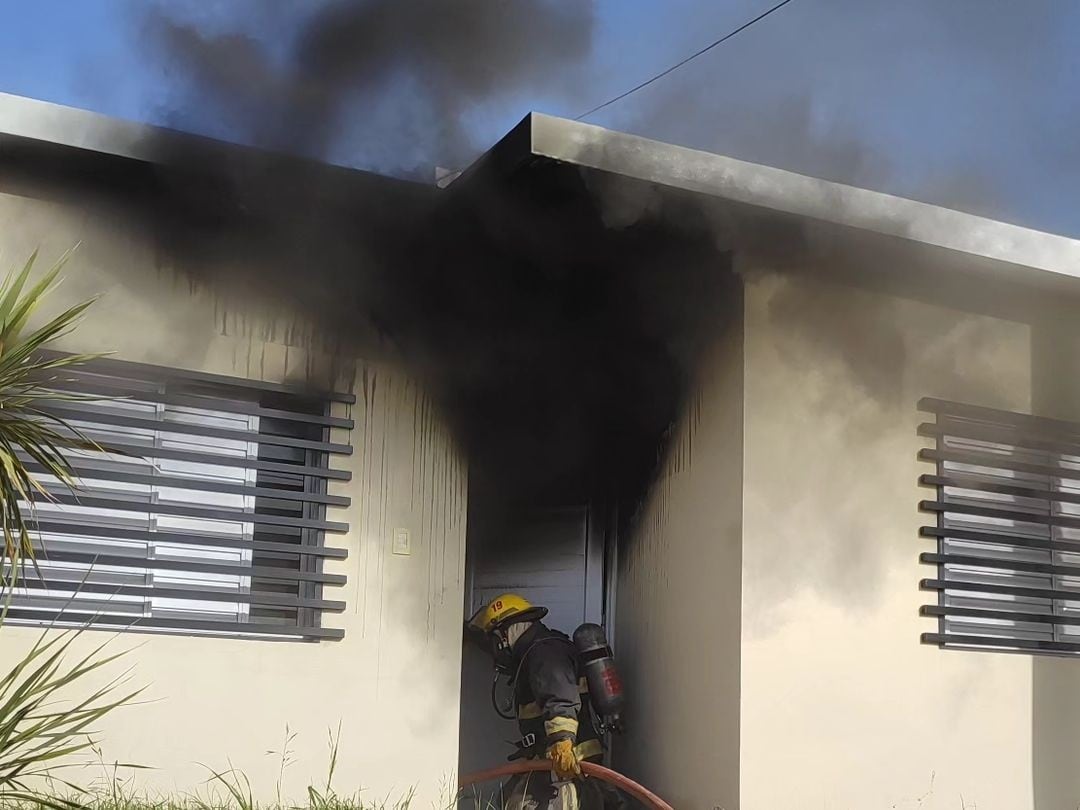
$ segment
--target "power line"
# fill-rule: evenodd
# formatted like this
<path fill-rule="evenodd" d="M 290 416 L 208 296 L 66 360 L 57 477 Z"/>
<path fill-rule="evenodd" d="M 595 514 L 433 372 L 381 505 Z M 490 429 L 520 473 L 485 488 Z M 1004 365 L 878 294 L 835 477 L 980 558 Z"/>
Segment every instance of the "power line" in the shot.
<path fill-rule="evenodd" d="M 793 0 L 783 0 L 756 17 L 703 48 L 645 81 L 578 116 L 574 120 L 580 121 L 661 79 L 711 50 L 767 17 L 792 1 Z"/>

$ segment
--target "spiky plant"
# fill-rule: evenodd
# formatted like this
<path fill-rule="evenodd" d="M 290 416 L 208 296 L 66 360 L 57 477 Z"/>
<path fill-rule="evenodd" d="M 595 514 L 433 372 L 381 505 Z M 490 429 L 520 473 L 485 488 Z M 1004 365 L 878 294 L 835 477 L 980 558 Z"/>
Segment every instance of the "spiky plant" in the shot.
<path fill-rule="evenodd" d="M 108 640 L 70 665 L 66 659 L 81 630 L 57 634 L 44 633 L 26 655 L 0 679 L 0 806 L 10 806 L 20 801 L 52 810 L 71 810 L 83 806 L 80 800 L 59 798 L 52 794 L 58 786 L 77 797 L 87 792 L 59 775 L 62 768 L 83 765 L 76 756 L 95 749 L 94 724 L 115 709 L 132 702 L 141 690 L 126 691 L 127 672 L 82 696 L 70 697 L 72 687 L 79 687 L 93 674 L 125 655 L 124 651 L 110 655 L 101 654 Z"/>
<path fill-rule="evenodd" d="M 57 285 L 69 251 L 35 283 L 29 283 L 38 254 L 35 250 L 23 267 L 0 284 L 0 520 L 4 534 L 0 563 L 0 625 L 2 629 L 17 582 L 21 561 L 34 560 L 35 548 L 31 535 L 35 502 L 51 493 L 30 469 L 53 477 L 68 488 L 75 488 L 75 473 L 67 455 L 72 451 L 103 449 L 72 426 L 48 411 L 51 404 L 86 398 L 63 390 L 64 373 L 98 355 L 62 355 L 45 351 L 52 343 L 73 331 L 92 300 L 72 306 L 33 331 L 26 331 L 32 316 Z M 71 693 L 119 655 L 101 655 L 102 646 L 68 664 L 67 657 L 81 630 L 57 634 L 46 630 L 27 654 L 0 677 L 0 807 L 22 802 L 54 810 L 78 807 L 82 802 L 50 797 L 42 787 L 58 784 L 78 793 L 78 787 L 57 777 L 57 769 L 72 764 L 72 757 L 93 748 L 92 725 L 119 706 L 129 703 L 138 692 L 123 691 L 124 677 L 90 689 L 88 695 Z"/>
<path fill-rule="evenodd" d="M 26 332 L 29 320 L 60 281 L 60 273 L 70 254 L 70 250 L 33 285 L 29 284 L 38 251 L 33 253 L 20 271 L 12 273 L 0 286 L 0 492 L 4 571 L 15 572 L 19 560 L 33 560 L 34 548 L 30 531 L 35 501 L 50 497 L 46 487 L 29 471 L 32 463 L 68 487 L 75 487 L 75 476 L 67 454 L 73 450 L 101 450 L 99 446 L 62 419 L 48 412 L 49 404 L 80 397 L 57 388 L 64 372 L 97 356 L 42 354 L 52 343 L 72 332 L 93 300 L 73 305 L 35 330 Z M 6 573 L 0 586 L 11 583 Z"/>

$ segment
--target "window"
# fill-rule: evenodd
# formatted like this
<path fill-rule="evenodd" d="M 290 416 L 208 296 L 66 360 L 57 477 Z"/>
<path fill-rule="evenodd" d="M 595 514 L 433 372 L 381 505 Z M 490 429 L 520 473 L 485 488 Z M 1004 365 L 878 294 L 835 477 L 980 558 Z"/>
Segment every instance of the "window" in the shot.
<path fill-rule="evenodd" d="M 940 645 L 1061 654 L 1080 654 L 1080 424 L 937 400 L 922 400 L 920 409 L 934 414 L 936 421 L 920 426 L 920 434 L 934 439 L 935 447 L 922 450 L 919 458 L 936 466 L 935 473 L 922 475 L 919 483 L 934 488 L 937 498 L 921 502 L 923 511 L 936 516 L 936 524 L 921 528 L 922 536 L 937 541 L 937 551 L 922 553 L 921 562 L 937 567 L 937 576 L 922 581 L 923 588 L 938 593 L 937 604 L 922 607 L 923 614 L 939 619 L 938 632 L 923 635 L 924 642 Z"/>
<path fill-rule="evenodd" d="M 63 386 L 75 393 L 106 399 L 55 403 L 48 408 L 111 452 L 76 452 L 72 461 L 80 482 L 76 493 L 35 469 L 53 498 L 37 500 L 33 516 L 38 535 L 38 571 L 27 569 L 13 595 L 9 620 L 21 622 L 59 622 L 154 631 L 291 639 L 342 638 L 342 630 L 321 627 L 322 612 L 344 610 L 344 603 L 324 598 L 323 589 L 344 586 L 345 576 L 323 571 L 325 561 L 345 559 L 347 551 L 324 544 L 325 536 L 347 532 L 348 525 L 333 518 L 335 509 L 349 505 L 348 497 L 327 492 L 330 482 L 350 480 L 350 473 L 330 467 L 332 456 L 351 453 L 350 445 L 338 441 L 354 424 L 341 413 L 354 399 L 346 394 L 314 395 L 282 386 L 102 359 L 71 373 Z"/>

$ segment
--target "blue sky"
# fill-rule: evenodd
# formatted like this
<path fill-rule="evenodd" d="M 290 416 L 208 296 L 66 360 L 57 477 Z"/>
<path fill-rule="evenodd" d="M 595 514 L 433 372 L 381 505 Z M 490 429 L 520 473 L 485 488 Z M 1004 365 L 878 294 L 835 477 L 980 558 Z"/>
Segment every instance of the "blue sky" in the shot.
<path fill-rule="evenodd" d="M 1046 230 L 1080 236 L 1080 205 L 1076 203 L 1080 166 L 1080 3 L 1050 0 L 795 0 L 781 11 L 677 73 L 595 116 L 594 122 L 648 136 L 988 214 Z M 251 137 L 197 102 L 183 67 L 166 57 L 146 28 L 145 17 L 154 0 L 3 0 L 0 33 L 0 90 L 91 109 L 119 117 L 171 125 L 243 141 Z M 590 46 L 579 58 L 556 60 L 520 88 L 508 85 L 489 99 L 474 99 L 460 116 L 475 151 L 490 145 L 531 108 L 571 117 L 660 70 L 771 5 L 773 0 L 596 0 Z M 401 76 L 377 97 L 347 107 L 349 126 L 327 157 L 365 167 L 435 164 L 442 158 L 428 141 L 392 137 L 401 106 L 416 103 L 418 89 Z M 284 53 L 308 3 L 267 0 L 159 1 L 158 6 L 208 32 L 242 32 L 264 43 L 271 54 Z M 424 122 L 436 126 L 428 109 Z"/>

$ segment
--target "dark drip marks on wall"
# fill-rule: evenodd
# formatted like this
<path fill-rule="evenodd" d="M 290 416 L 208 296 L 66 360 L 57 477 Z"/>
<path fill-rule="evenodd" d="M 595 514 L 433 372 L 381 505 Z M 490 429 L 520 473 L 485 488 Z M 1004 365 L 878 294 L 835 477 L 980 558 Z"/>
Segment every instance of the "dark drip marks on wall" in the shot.
<path fill-rule="evenodd" d="M 259 298 L 263 307 L 297 310 L 310 321 L 299 331 L 331 341 L 341 353 L 360 352 L 399 359 L 429 389 L 469 451 L 473 482 L 496 481 L 500 499 L 532 501 L 574 499 L 636 478 L 655 461 L 655 440 L 676 416 L 690 365 L 703 291 L 726 263 L 704 228 L 673 246 L 671 229 L 690 234 L 698 226 L 654 211 L 611 228 L 575 170 L 551 165 L 532 166 L 507 179 L 483 172 L 442 193 L 431 186 L 434 164 L 460 169 L 488 145 L 473 142 L 475 116 L 520 104 L 522 116 L 542 98 L 576 99 L 579 89 L 572 72 L 591 54 L 595 25 L 593 3 L 574 0 L 524 0 L 512 3 L 373 0 L 330 0 L 299 11 L 285 3 L 252 2 L 246 24 L 242 8 L 221 24 L 181 4 L 148 5 L 141 28 L 178 89 L 168 105 L 171 122 L 182 129 L 220 135 L 278 152 L 372 169 L 384 175 L 424 181 L 416 184 L 237 150 L 204 155 L 162 154 L 154 173 L 154 200 L 143 220 L 166 258 L 194 280 L 235 299 Z"/>
<path fill-rule="evenodd" d="M 700 348 L 715 314 L 714 304 L 730 280 L 729 257 L 698 203 L 669 194 L 613 220 L 606 208 L 617 188 L 598 195 L 577 168 L 540 159 L 509 172 L 478 170 L 443 189 L 254 150 L 156 133 L 143 145 L 155 158 L 143 163 L 34 143 L 4 143 L 3 172 L 9 187 L 69 201 L 85 197 L 138 240 L 153 244 L 161 272 L 178 277 L 181 289 L 210 292 L 224 323 L 244 322 L 228 313 L 253 313 L 252 324 L 282 319 L 276 341 L 338 354 L 344 364 L 357 357 L 401 365 L 428 391 L 469 455 L 472 480 L 493 482 L 506 503 L 568 501 L 635 490 L 655 464 L 658 438 L 678 416 Z"/>
<path fill-rule="evenodd" d="M 596 26 L 593 4 L 574 0 L 538 0 L 492 3 L 481 0 L 331 0 L 300 9 L 285 2 L 238 2 L 229 13 L 256 19 L 261 37 L 215 21 L 203 5 L 150 4 L 141 17 L 146 40 L 169 65 L 177 94 L 167 105 L 176 126 L 251 142 L 267 152 L 165 137 L 150 145 L 155 160 L 138 164 L 101 158 L 90 168 L 75 154 L 47 166 L 70 194 L 73 176 L 92 194 L 104 193 L 156 246 L 162 267 L 220 296 L 223 317 L 256 305 L 289 321 L 273 339 L 401 362 L 429 390 L 469 451 L 474 478 L 494 480 L 507 499 L 562 500 L 608 487 L 634 488 L 656 464 L 657 446 L 682 409 L 698 354 L 711 335 L 731 274 L 730 250 L 756 240 L 766 251 L 781 246 L 796 267 L 804 256 L 809 238 L 799 223 L 719 217 L 701 201 L 541 160 L 508 173 L 473 171 L 443 190 L 431 184 L 433 163 L 459 168 L 483 148 L 470 139 L 474 117 L 521 102 L 523 113 L 546 97 L 573 98 L 572 70 L 590 55 Z M 799 127 L 812 117 L 809 106 L 790 119 L 740 110 L 718 134 L 740 128 L 788 155 L 787 137 L 811 143 Z M 836 180 L 875 174 L 875 158 L 854 139 L 833 149 Z M 795 294 L 777 301 L 772 315 L 799 325 L 816 302 Z M 869 391 L 895 400 L 895 381 L 875 367 L 857 368 Z M 671 92 L 662 119 L 690 125 L 694 98 Z M 868 315 L 864 323 L 887 356 L 905 348 Z M 380 174 L 340 169 L 316 160 L 364 166 Z M 821 156 L 813 149 L 798 168 L 813 169 Z M 849 329 L 835 343 L 843 354 Z"/>

